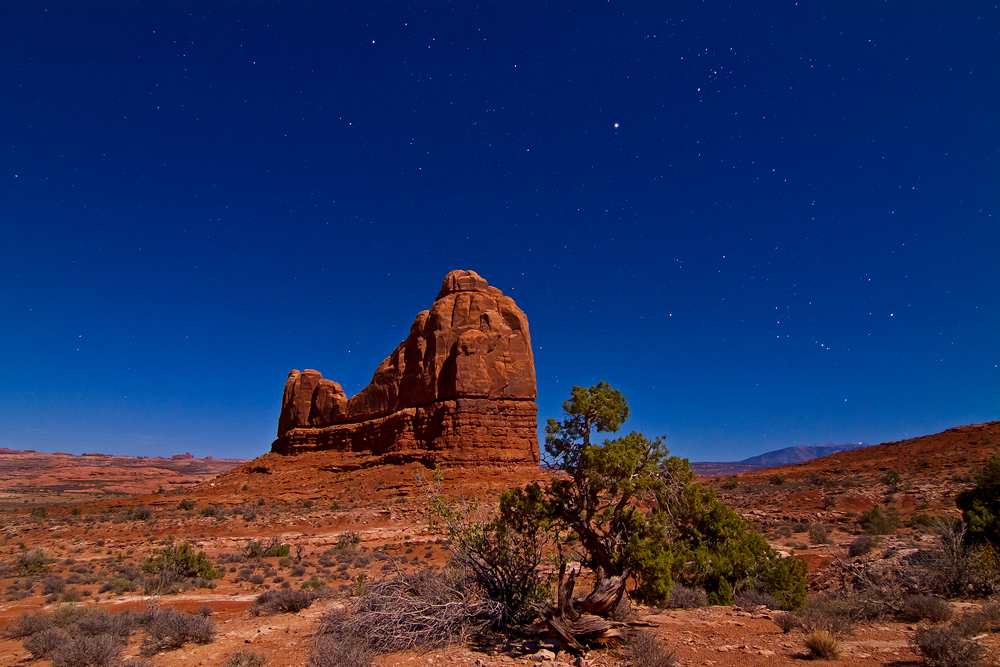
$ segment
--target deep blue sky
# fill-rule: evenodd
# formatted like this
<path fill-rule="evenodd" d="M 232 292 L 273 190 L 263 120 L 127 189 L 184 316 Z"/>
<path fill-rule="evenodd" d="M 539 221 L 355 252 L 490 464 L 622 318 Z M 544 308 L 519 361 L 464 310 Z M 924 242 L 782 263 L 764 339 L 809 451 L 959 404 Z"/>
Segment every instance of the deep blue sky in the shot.
<path fill-rule="evenodd" d="M 514 298 L 530 319 L 538 379 L 540 424 L 558 413 L 572 386 L 607 380 L 629 398 L 633 417 L 625 427 L 667 437 L 672 452 L 696 460 L 733 460 L 789 445 L 894 440 L 1000 418 L 1000 10 L 983 2 L 813 2 L 717 3 L 527 2 L 406 4 L 299 2 L 22 2 L 0 6 L 0 446 L 47 451 L 250 457 L 266 452 L 274 435 L 285 376 L 291 368 L 316 368 L 354 394 L 402 339 L 417 312 L 429 307 L 449 269 L 472 269 Z"/>

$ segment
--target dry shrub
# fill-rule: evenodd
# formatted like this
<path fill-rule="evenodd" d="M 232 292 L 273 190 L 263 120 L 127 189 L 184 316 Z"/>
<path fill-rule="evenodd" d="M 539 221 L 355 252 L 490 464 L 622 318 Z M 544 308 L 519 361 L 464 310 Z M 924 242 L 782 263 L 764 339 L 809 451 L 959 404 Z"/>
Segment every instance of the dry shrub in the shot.
<path fill-rule="evenodd" d="M 307 667 L 370 667 L 376 654 L 364 637 L 338 632 L 324 635 L 319 639 Z M 342 614 L 347 614 L 346 610 L 341 610 Z"/>
<path fill-rule="evenodd" d="M 686 609 L 703 607 L 707 605 L 707 594 L 704 589 L 687 587 L 679 583 L 675 583 L 670 590 L 668 601 L 666 607 L 669 608 L 681 608 Z"/>
<path fill-rule="evenodd" d="M 53 623 L 51 617 L 45 614 L 35 614 L 23 613 L 17 621 L 5 627 L 0 635 L 4 638 L 9 639 L 22 639 L 52 627 Z"/>
<path fill-rule="evenodd" d="M 665 650 L 653 633 L 646 631 L 641 631 L 629 637 L 626 647 L 626 652 L 633 667 L 676 667 L 680 664 L 675 658 L 673 652 Z"/>
<path fill-rule="evenodd" d="M 24 639 L 23 646 L 26 651 L 34 658 L 41 659 L 49 658 L 55 651 L 69 644 L 73 641 L 66 632 L 60 629 L 51 627 L 30 635 Z"/>
<path fill-rule="evenodd" d="M 773 596 L 767 593 L 763 593 L 753 589 L 744 589 L 734 595 L 734 604 L 745 611 L 751 611 L 761 606 L 771 609 L 775 609 L 780 606 Z"/>
<path fill-rule="evenodd" d="M 798 628 L 802 628 L 802 621 L 795 613 L 783 612 L 774 615 L 773 619 L 776 625 L 781 629 L 783 633 L 788 633 Z"/>
<path fill-rule="evenodd" d="M 822 629 L 817 629 L 810 632 L 805 639 L 805 646 L 811 657 L 826 660 L 834 660 L 839 658 L 840 652 L 840 647 L 836 634 Z"/>
<path fill-rule="evenodd" d="M 963 636 L 961 629 L 955 626 L 931 626 L 917 629 L 911 642 L 914 647 L 931 667 L 971 667 L 975 665 L 979 665 L 986 652 L 984 648 L 975 642 Z"/>
<path fill-rule="evenodd" d="M 917 622 L 926 620 L 936 624 L 948 621 L 954 616 L 954 611 L 949 603 L 935 596 L 923 595 L 909 595 L 904 600 L 899 615 L 900 619 L 906 622 Z"/>
<path fill-rule="evenodd" d="M 209 643 L 215 638 L 215 624 L 203 617 L 181 612 L 168 608 L 154 610 L 145 628 L 147 635 L 141 647 L 143 655 L 150 656 L 163 650 L 179 648 L 189 642 L 204 644 Z"/>
<path fill-rule="evenodd" d="M 502 617 L 502 604 L 484 598 L 463 574 L 448 567 L 444 574 L 424 570 L 365 585 L 364 593 L 352 601 L 349 611 L 340 610 L 324 615 L 319 634 L 331 637 L 334 644 L 343 644 L 361 659 L 369 653 L 387 653 L 417 648 L 433 648 L 463 641 L 471 634 L 495 623 Z"/>
<path fill-rule="evenodd" d="M 280 589 L 273 589 L 264 592 L 256 598 L 254 605 L 250 609 L 251 614 L 255 616 L 262 614 L 268 615 L 278 613 L 296 613 L 309 607 L 316 597 L 306 590 Z"/>
<path fill-rule="evenodd" d="M 879 542 L 878 538 L 872 535 L 865 534 L 858 537 L 851 542 L 848 548 L 848 555 L 852 558 L 863 556 L 871 552 L 878 546 Z"/>
<path fill-rule="evenodd" d="M 115 664 L 123 649 L 123 642 L 118 638 L 109 634 L 99 634 L 92 636 L 82 636 L 76 637 L 58 647 L 48 656 L 52 661 L 54 667 L 102 667 Z"/>
<path fill-rule="evenodd" d="M 250 651 L 245 649 L 241 649 L 227 656 L 224 667 L 265 667 L 267 663 L 266 655 Z"/>

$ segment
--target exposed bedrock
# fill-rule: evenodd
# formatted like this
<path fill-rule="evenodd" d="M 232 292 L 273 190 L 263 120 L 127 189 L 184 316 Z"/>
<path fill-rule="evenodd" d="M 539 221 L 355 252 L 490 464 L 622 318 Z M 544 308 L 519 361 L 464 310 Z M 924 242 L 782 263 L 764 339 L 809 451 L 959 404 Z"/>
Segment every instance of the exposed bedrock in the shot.
<path fill-rule="evenodd" d="M 417 314 L 407 338 L 378 367 L 369 385 L 349 399 L 339 384 L 323 377 L 317 370 L 291 371 L 284 387 L 277 437 L 271 451 L 288 454 L 314 450 L 334 450 L 388 460 L 420 460 L 429 464 L 538 463 L 536 381 L 527 318 L 512 300 L 472 271 L 452 271 L 447 275 L 431 309 Z"/>

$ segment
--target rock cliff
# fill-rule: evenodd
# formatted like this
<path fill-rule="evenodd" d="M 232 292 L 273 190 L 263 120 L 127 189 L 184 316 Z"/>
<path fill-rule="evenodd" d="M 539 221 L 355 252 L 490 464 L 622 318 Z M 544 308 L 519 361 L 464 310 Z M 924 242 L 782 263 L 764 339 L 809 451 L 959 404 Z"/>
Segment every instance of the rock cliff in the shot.
<path fill-rule="evenodd" d="M 378 367 L 369 385 L 349 399 L 340 385 L 313 369 L 290 371 L 284 390 L 276 440 L 272 445 L 273 452 L 291 454 L 313 450 L 336 450 L 344 453 L 344 468 L 381 462 L 419 460 L 429 464 L 477 465 L 487 463 L 538 463 L 539 457 L 537 430 L 536 381 L 527 318 L 512 300 L 472 271 L 452 271 L 447 275 L 431 309 L 418 313 L 407 337 Z"/>

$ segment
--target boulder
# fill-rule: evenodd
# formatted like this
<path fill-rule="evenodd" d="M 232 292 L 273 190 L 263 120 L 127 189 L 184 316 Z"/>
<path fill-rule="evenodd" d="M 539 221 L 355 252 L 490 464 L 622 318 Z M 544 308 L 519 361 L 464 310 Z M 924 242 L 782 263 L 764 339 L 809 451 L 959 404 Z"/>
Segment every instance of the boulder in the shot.
<path fill-rule="evenodd" d="M 323 378 L 317 370 L 291 371 L 285 384 L 277 436 L 271 450 L 286 455 L 311 450 L 335 450 L 391 459 L 462 464 L 538 462 L 536 382 L 527 318 L 512 300 L 472 271 L 452 271 L 446 276 L 431 309 L 418 313 L 405 340 L 380 364 L 368 386 L 349 399 L 339 384 Z"/>

